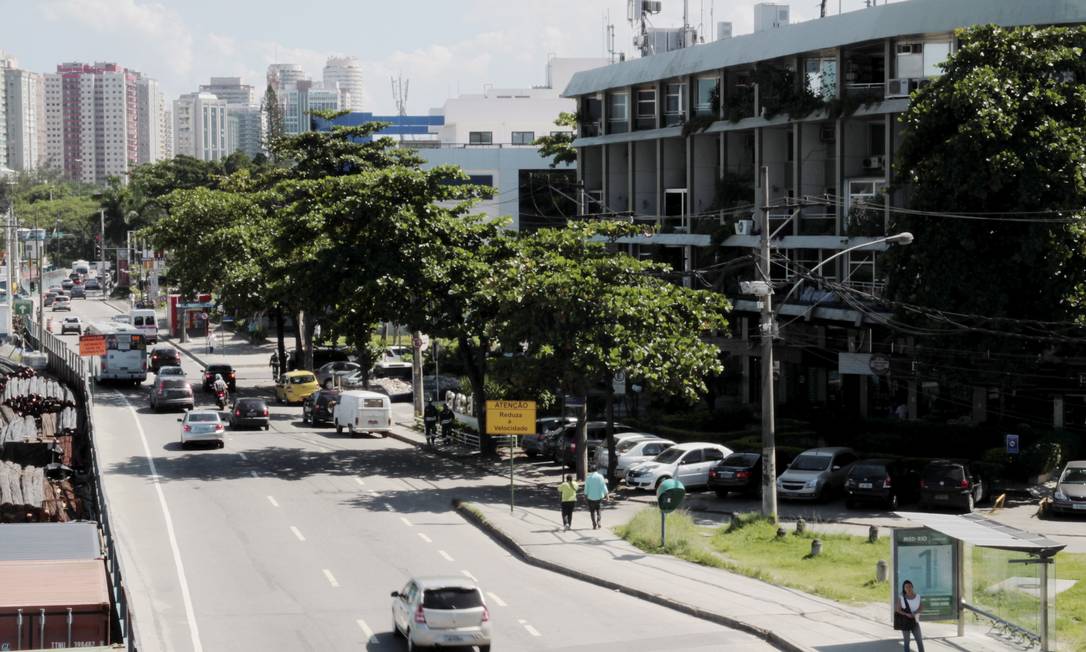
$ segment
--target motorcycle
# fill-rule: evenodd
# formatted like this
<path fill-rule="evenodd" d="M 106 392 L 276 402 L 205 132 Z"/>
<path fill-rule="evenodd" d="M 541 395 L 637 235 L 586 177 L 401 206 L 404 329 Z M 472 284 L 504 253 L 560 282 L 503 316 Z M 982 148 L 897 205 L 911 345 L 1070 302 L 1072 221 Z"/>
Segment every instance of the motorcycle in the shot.
<path fill-rule="evenodd" d="M 216 391 L 216 399 L 217 405 L 219 410 L 225 410 L 227 405 L 227 396 L 226 391 Z"/>

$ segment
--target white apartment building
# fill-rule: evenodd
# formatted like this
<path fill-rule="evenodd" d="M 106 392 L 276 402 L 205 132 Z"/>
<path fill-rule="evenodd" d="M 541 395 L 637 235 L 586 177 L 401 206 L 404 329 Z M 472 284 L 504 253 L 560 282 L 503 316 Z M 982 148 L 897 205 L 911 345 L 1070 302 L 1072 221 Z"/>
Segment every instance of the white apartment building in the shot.
<path fill-rule="evenodd" d="M 228 103 L 227 114 L 228 152 L 242 151 L 251 158 L 264 152 L 265 122 L 265 114 L 259 107 L 230 105 Z"/>
<path fill-rule="evenodd" d="M 173 102 L 174 154 L 190 156 L 204 161 L 217 161 L 228 155 L 227 118 L 227 103 L 211 94 L 199 92 L 183 95 Z"/>
<path fill-rule="evenodd" d="M 156 80 L 143 78 L 137 83 L 138 95 L 138 118 L 139 140 L 138 163 L 142 164 L 153 163 L 164 159 L 164 148 L 162 143 L 163 133 L 162 124 L 166 117 L 165 100 L 160 90 Z"/>
<path fill-rule="evenodd" d="M 6 111 L 6 146 L 7 166 L 15 170 L 29 171 L 38 167 L 42 160 L 44 141 L 44 92 L 42 75 L 15 68 L 2 69 Z"/>
<path fill-rule="evenodd" d="M 339 111 L 339 91 L 335 88 L 327 88 L 308 80 L 297 80 L 292 87 L 285 92 L 284 130 L 286 134 L 298 134 L 312 130 L 311 113 L 318 111 Z"/>
<path fill-rule="evenodd" d="M 45 74 L 43 78 L 44 96 L 44 112 L 43 121 L 45 141 L 43 165 L 48 168 L 64 172 L 64 123 L 62 114 L 63 100 L 63 89 L 62 78 L 57 74 Z"/>
<path fill-rule="evenodd" d="M 8 159 L 7 148 L 7 134 L 6 107 L 6 95 L 3 90 L 2 78 L 0 78 L 0 168 L 7 168 Z M 14 68 L 17 64 L 15 59 L 0 51 L 0 75 L 3 75 L 5 70 Z"/>
<path fill-rule="evenodd" d="M 341 109 L 353 111 L 363 111 L 363 75 L 360 61 L 356 57 L 345 56 L 341 57 L 330 57 L 323 70 L 323 81 L 326 89 L 338 88 L 340 95 L 339 101 Z"/>
<path fill-rule="evenodd" d="M 162 117 L 160 123 L 160 135 L 159 139 L 160 151 L 160 160 L 168 160 L 174 158 L 175 154 L 174 149 L 174 136 L 173 111 L 166 107 L 165 101 L 163 101 L 163 108 Z"/>
<path fill-rule="evenodd" d="M 308 80 L 307 76 L 299 64 L 287 63 L 273 63 L 268 66 L 267 73 L 267 83 L 272 86 L 278 96 L 281 104 L 283 103 L 285 95 L 298 81 Z"/>

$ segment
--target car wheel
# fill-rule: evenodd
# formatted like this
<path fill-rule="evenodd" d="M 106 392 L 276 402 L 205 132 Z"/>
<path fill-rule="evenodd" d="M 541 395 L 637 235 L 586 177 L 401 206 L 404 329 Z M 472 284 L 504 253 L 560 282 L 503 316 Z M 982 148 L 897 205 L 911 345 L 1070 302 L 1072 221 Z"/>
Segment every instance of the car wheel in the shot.
<path fill-rule="evenodd" d="M 180 446 L 183 450 L 188 448 L 188 446 L 187 442 L 182 439 L 180 442 Z"/>
<path fill-rule="evenodd" d="M 725 499 L 729 496 L 729 491 L 725 489 L 715 489 L 715 493 L 718 498 Z"/>
<path fill-rule="evenodd" d="M 335 423 L 335 427 L 337 435 L 338 434 L 342 434 L 343 429 L 341 425 L 339 424 L 337 419 Z"/>
<path fill-rule="evenodd" d="M 217 445 L 217 448 L 221 449 L 225 447 L 225 442 L 220 440 Z"/>
<path fill-rule="evenodd" d="M 352 437 L 356 436 L 356 432 L 353 424 L 348 424 L 348 427 L 347 427 L 349 435 Z"/>
<path fill-rule="evenodd" d="M 270 425 L 264 425 L 263 428 L 266 431 L 270 430 Z"/>
<path fill-rule="evenodd" d="M 670 477 L 668 476 L 663 476 L 659 478 L 658 478 L 655 484 L 655 488 L 658 489 L 661 484 L 662 483 L 666 480 L 670 479 Z"/>
<path fill-rule="evenodd" d="M 303 408 L 302 420 L 304 425 L 305 424 L 309 424 L 310 422 L 310 418 L 306 411 Z"/>
<path fill-rule="evenodd" d="M 526 456 L 531 459 L 534 459 L 539 454 L 535 451 L 525 451 Z"/>
<path fill-rule="evenodd" d="M 899 506 L 899 499 L 896 493 L 891 493 L 888 498 L 886 502 L 886 510 L 892 511 L 896 510 Z"/>

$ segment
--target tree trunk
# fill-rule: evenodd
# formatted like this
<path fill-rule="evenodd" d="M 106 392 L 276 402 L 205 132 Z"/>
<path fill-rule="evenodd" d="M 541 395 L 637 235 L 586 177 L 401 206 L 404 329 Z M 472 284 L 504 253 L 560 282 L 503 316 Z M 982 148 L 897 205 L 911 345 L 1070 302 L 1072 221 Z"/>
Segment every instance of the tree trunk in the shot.
<path fill-rule="evenodd" d="M 304 368 L 303 363 L 303 336 L 302 332 L 303 316 L 303 312 L 299 311 L 294 313 L 294 338 L 295 342 L 294 355 L 294 369 L 300 369 Z"/>
<path fill-rule="evenodd" d="M 315 371 L 313 353 L 313 347 L 314 333 L 316 324 L 313 318 L 301 311 L 302 319 L 302 326 L 304 353 L 304 364 L 302 368 L 308 370 Z"/>
<path fill-rule="evenodd" d="M 587 386 L 581 385 L 577 390 L 577 395 L 583 399 L 583 405 L 578 412 L 578 420 L 576 428 L 575 446 L 576 454 L 574 462 L 575 469 L 578 481 L 583 481 L 587 475 Z"/>
<path fill-rule="evenodd" d="M 286 370 L 286 364 L 287 358 L 285 344 L 285 323 L 282 306 L 276 306 L 275 313 L 275 318 L 277 345 L 277 350 L 279 363 L 278 372 L 280 374 Z"/>
<path fill-rule="evenodd" d="M 481 454 L 485 456 L 493 456 L 497 454 L 497 447 L 492 437 L 486 435 L 486 396 L 485 392 L 486 358 L 488 343 L 485 339 L 481 340 L 478 347 L 473 346 L 469 338 L 460 335 L 458 339 L 458 348 L 472 387 L 474 408 L 479 427 L 480 447 Z"/>
<path fill-rule="evenodd" d="M 615 476 L 615 472 L 617 464 L 617 459 L 615 447 L 614 426 L 614 395 L 613 386 L 608 386 L 606 397 L 607 431 L 607 439 L 606 443 L 608 452 L 608 465 L 606 471 L 606 475 L 609 487 L 617 487 L 617 482 Z"/>

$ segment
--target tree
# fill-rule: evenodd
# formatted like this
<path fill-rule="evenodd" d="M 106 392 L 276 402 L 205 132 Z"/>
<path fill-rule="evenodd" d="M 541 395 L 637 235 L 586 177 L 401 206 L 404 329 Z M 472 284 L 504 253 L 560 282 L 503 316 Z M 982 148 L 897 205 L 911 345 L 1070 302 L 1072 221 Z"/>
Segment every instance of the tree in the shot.
<path fill-rule="evenodd" d="M 619 371 L 660 392 L 681 395 L 693 401 L 705 388 L 704 378 L 722 371 L 718 348 L 704 340 L 705 334 L 726 328 L 727 299 L 718 293 L 686 288 L 669 278 L 669 268 L 609 250 L 607 240 L 636 232 L 638 226 L 623 222 L 580 223 L 561 229 L 543 229 L 516 240 L 516 253 L 498 273 L 499 336 L 504 343 L 519 343 L 523 351 L 523 364 L 535 366 L 537 374 L 558 378 L 563 389 L 582 396 L 601 387 L 610 409 L 613 401 L 612 380 Z M 578 434 L 578 475 L 583 478 L 587 459 L 583 423 Z M 614 476 L 613 436 L 608 436 L 612 465 L 607 474 Z"/>
<path fill-rule="evenodd" d="M 273 85 L 269 83 L 262 101 L 261 107 L 264 117 L 267 130 L 265 136 L 264 149 L 273 154 L 270 158 L 274 159 L 273 146 L 285 135 L 285 124 L 283 112 L 276 92 Z"/>
<path fill-rule="evenodd" d="M 575 138 L 577 123 L 577 118 L 575 114 L 567 112 L 561 112 L 559 116 L 554 122 L 556 126 L 569 129 L 538 137 L 533 144 L 539 147 L 540 155 L 545 158 L 552 158 L 550 166 L 554 168 L 561 164 L 575 164 L 577 160 L 577 152 L 572 144 Z"/>

